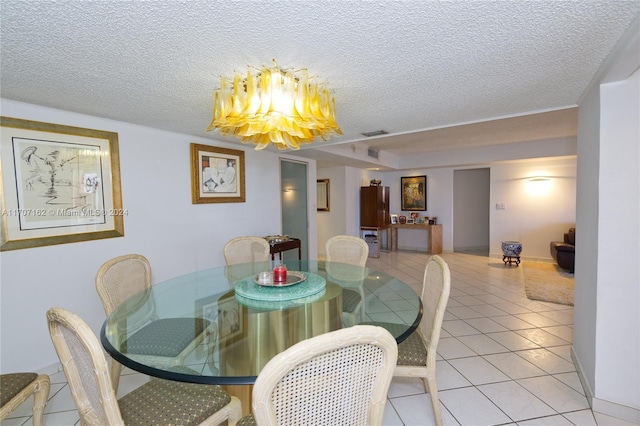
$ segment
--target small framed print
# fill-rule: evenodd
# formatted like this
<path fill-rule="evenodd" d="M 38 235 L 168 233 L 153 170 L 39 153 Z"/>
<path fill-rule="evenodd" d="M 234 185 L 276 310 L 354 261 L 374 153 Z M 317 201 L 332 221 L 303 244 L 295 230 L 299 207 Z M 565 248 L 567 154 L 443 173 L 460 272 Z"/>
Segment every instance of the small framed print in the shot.
<path fill-rule="evenodd" d="M 244 151 L 223 148 L 192 143 L 191 150 L 192 194 L 192 204 L 211 203 L 245 202 L 245 172 Z"/>
<path fill-rule="evenodd" d="M 404 215 L 400 215 L 399 214 L 398 219 L 399 224 L 406 224 L 407 220 L 407 217 Z"/>
<path fill-rule="evenodd" d="M 391 214 L 390 217 L 390 223 L 393 224 L 398 224 L 398 215 L 396 214 Z"/>
<path fill-rule="evenodd" d="M 406 223 L 409 224 L 414 224 L 415 222 L 415 220 L 413 219 L 407 219 Z"/>

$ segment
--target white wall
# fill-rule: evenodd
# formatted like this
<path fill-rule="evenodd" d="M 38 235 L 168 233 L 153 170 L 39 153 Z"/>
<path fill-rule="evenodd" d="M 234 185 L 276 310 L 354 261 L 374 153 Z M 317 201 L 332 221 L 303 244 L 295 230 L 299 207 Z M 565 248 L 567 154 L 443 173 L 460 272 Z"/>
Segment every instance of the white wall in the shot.
<path fill-rule="evenodd" d="M 226 241 L 238 235 L 265 235 L 281 234 L 279 158 L 285 156 L 264 151 L 257 152 L 247 146 L 225 144 L 217 141 L 142 127 L 120 122 L 5 100 L 0 100 L 3 116 L 118 132 L 123 205 L 130 212 L 125 218 L 125 237 L 4 252 L 0 253 L 0 307 L 0 328 L 1 332 L 0 367 L 2 372 L 41 370 L 58 362 L 47 330 L 45 314 L 50 307 L 61 306 L 80 314 L 97 334 L 104 319 L 104 312 L 94 286 L 95 274 L 101 264 L 110 258 L 127 253 L 141 253 L 150 259 L 156 283 L 188 272 L 225 264 L 221 249 Z M 204 204 L 191 204 L 190 146 L 192 142 L 245 150 L 246 176 L 246 203 Z M 315 213 L 315 161 L 307 160 L 310 164 L 310 217 L 309 247 L 311 257 L 317 257 L 317 237 Z"/>
<path fill-rule="evenodd" d="M 317 211 L 318 233 L 318 253 L 324 256 L 326 241 L 334 235 L 346 234 L 347 227 L 346 223 L 348 215 L 346 213 L 347 209 L 345 187 L 345 182 L 346 178 L 345 167 L 334 167 L 330 168 L 317 169 L 317 179 L 330 179 L 330 202 L 329 200 L 330 211 Z"/>
<path fill-rule="evenodd" d="M 640 71 L 636 70 L 633 76 L 623 81 L 601 85 L 600 170 L 600 196 L 598 226 L 598 238 L 597 301 L 595 395 L 599 400 L 612 401 L 623 405 L 640 409 L 640 311 L 637 306 L 640 301 L 640 225 Z M 635 368 L 620 367 L 635 364 Z M 640 422 L 640 411 L 636 419 Z"/>
<path fill-rule="evenodd" d="M 638 263 L 640 256 L 640 232 L 638 221 L 640 214 L 640 130 L 638 126 L 640 115 L 640 18 L 633 24 L 580 102 L 578 137 L 577 228 L 576 245 L 576 281 L 574 323 L 574 355 L 586 391 L 594 410 L 640 424 L 640 295 L 640 271 Z"/>
<path fill-rule="evenodd" d="M 521 241 L 523 248 L 521 257 L 532 260 L 551 261 L 549 242 L 556 240 L 562 241 L 564 233 L 571 227 L 575 226 L 576 216 L 576 158 L 544 159 L 502 163 L 491 166 L 490 226 L 491 230 L 490 245 L 490 255 L 502 257 L 501 241 L 512 240 Z M 551 179 L 547 182 L 530 182 L 527 178 L 532 176 L 545 176 Z M 502 202 L 507 207 L 503 210 L 496 210 L 495 205 Z"/>
<path fill-rule="evenodd" d="M 498 257 L 502 257 L 501 240 L 517 240 L 523 243 L 522 258 L 531 260 L 552 261 L 549 249 L 549 242 L 561 239 L 570 226 L 575 226 L 575 203 L 576 161 L 575 157 L 563 157 L 494 163 L 490 165 L 490 207 L 499 202 L 504 202 L 507 208 L 503 210 L 490 209 L 490 255 Z M 413 169 L 409 171 L 377 172 L 375 177 L 382 180 L 382 186 L 390 186 L 390 214 L 410 214 L 400 210 L 401 204 L 399 189 L 401 176 L 427 175 L 427 211 L 420 212 L 421 216 L 438 216 L 438 224 L 443 224 L 443 251 L 453 252 L 453 172 L 464 167 Z M 398 229 L 398 244 L 401 249 L 427 251 L 426 233 L 409 230 Z M 545 193 L 534 192 L 526 177 L 542 175 L 551 177 Z M 355 182 L 348 185 L 359 184 Z"/>
<path fill-rule="evenodd" d="M 579 108 L 577 181 L 576 200 L 576 226 L 577 230 L 576 243 L 578 247 L 575 257 L 575 281 L 577 285 L 574 296 L 574 351 L 578 356 L 582 371 L 586 376 L 586 387 L 592 387 L 595 379 L 595 358 L 597 286 L 598 253 L 599 179 L 600 172 L 599 161 L 600 106 L 599 87 L 595 86 L 584 96 Z"/>

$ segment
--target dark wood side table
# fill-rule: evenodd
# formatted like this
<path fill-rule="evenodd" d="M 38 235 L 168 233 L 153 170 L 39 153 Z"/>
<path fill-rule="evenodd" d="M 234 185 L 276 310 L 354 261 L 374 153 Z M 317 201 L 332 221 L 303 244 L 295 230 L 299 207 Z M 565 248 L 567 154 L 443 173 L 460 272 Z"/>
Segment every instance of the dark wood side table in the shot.
<path fill-rule="evenodd" d="M 296 238 L 292 238 L 287 241 L 272 243 L 270 245 L 271 260 L 275 260 L 275 256 L 276 252 L 279 256 L 279 259 L 283 259 L 282 258 L 281 252 L 298 248 L 298 257 L 301 261 L 301 240 Z"/>

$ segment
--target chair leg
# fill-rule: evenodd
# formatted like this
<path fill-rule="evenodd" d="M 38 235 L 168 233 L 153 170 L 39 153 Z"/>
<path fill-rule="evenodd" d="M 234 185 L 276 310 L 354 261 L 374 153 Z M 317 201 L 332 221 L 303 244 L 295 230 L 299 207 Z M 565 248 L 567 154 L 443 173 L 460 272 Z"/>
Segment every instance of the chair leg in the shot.
<path fill-rule="evenodd" d="M 47 403 L 50 392 L 50 381 L 49 376 L 45 375 L 38 375 L 40 376 L 36 379 L 37 383 L 34 393 L 33 418 L 33 426 L 43 426 L 43 416 L 45 407 Z"/>
<path fill-rule="evenodd" d="M 211 370 L 213 374 L 217 374 L 218 369 L 216 366 L 216 361 L 214 357 L 215 352 L 216 344 L 217 333 L 214 331 L 210 333 L 206 336 L 207 341 L 205 345 L 207 352 L 207 361 Z"/>
<path fill-rule="evenodd" d="M 123 366 L 118 362 L 114 359 L 112 357 L 111 362 L 111 370 L 110 372 L 111 376 L 111 380 L 112 386 L 116 395 L 117 395 L 120 377 Z"/>
<path fill-rule="evenodd" d="M 429 389 L 428 390 L 432 404 L 434 415 L 436 422 L 436 426 L 442 426 L 443 422 L 442 421 L 441 410 L 438 396 L 437 385 L 434 377 L 432 381 L 432 378 L 427 378 L 422 380 Z"/>

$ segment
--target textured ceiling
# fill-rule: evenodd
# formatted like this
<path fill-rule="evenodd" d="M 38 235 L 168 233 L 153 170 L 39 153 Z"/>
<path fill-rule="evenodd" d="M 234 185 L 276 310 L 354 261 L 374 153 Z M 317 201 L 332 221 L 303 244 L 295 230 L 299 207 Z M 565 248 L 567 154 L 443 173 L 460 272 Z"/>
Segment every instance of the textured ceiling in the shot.
<path fill-rule="evenodd" d="M 494 125 L 473 124 L 460 128 L 452 126 L 574 107 L 598 69 L 633 20 L 640 14 L 640 1 L 369 1 L 272 1 L 268 2 L 194 1 L 2 1 L 0 5 L 0 95 L 5 98 L 221 140 L 217 133 L 204 133 L 211 119 L 213 93 L 220 77 L 249 66 L 269 65 L 274 57 L 282 67 L 303 68 L 327 81 L 335 93 L 338 121 L 345 136 L 332 138 L 324 146 L 365 140 L 361 133 L 383 129 L 389 136 L 366 140 L 367 144 L 404 156 L 427 150 L 510 142 L 508 124 L 513 123 L 523 141 L 548 138 L 545 119 L 551 119 L 550 132 L 561 133 L 575 125 L 575 112 L 544 114 L 529 119 L 511 118 Z M 500 138 L 478 136 L 479 131 L 500 131 Z"/>

